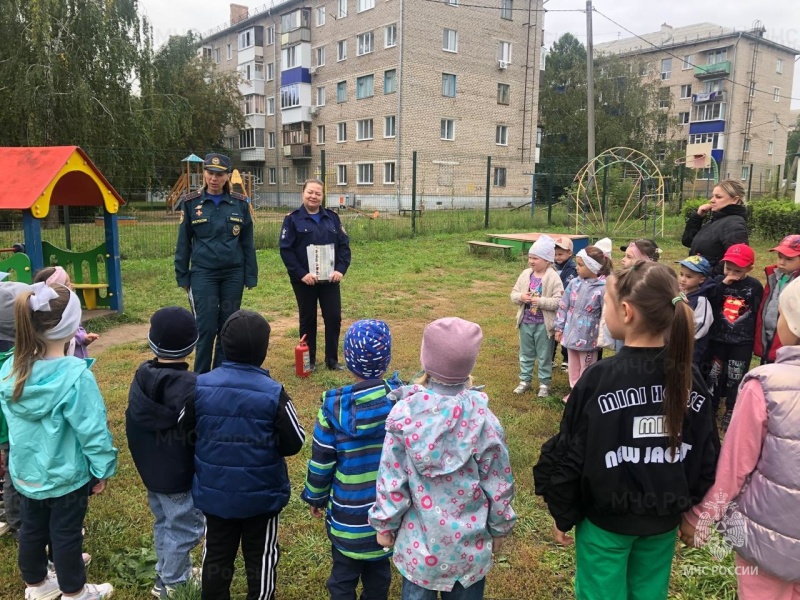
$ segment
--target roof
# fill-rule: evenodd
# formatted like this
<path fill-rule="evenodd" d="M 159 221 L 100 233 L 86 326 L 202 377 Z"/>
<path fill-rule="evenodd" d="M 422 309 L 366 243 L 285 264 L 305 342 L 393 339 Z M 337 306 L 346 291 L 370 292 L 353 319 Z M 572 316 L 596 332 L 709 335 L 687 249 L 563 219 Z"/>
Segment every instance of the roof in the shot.
<path fill-rule="evenodd" d="M 102 206 L 110 213 L 116 213 L 123 200 L 81 148 L 74 146 L 55 146 L 51 147 L 0 147 L 0 161 L 9 179 L 5 182 L 4 191 L 0 193 L 0 210 L 21 210 L 30 209 L 35 217 L 40 218 L 47 216 L 51 204 L 62 206 Z"/>
<path fill-rule="evenodd" d="M 204 161 L 205 160 L 192 153 L 181 161 L 182 162 L 203 163 Z"/>

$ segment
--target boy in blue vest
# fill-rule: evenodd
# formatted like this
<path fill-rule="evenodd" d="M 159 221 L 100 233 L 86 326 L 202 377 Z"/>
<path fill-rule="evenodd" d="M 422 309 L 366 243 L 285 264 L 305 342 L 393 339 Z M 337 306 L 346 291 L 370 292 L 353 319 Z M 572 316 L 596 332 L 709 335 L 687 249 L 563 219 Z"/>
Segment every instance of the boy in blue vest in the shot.
<path fill-rule="evenodd" d="M 390 554 L 377 543 L 375 531 L 368 522 L 368 512 L 376 498 L 376 481 L 385 432 L 385 421 L 394 404 L 386 395 L 402 384 L 396 373 L 390 380 L 382 379 L 391 359 L 391 334 L 385 321 L 363 320 L 355 323 L 348 329 L 344 341 L 344 354 L 346 366 L 356 378 L 356 383 L 324 392 L 316 423 L 305 488 L 300 497 L 311 506 L 311 514 L 319 519 L 326 514 L 326 525 L 332 545 L 333 566 L 327 584 L 331 600 L 353 600 L 356 596 L 356 588 L 360 579 L 363 586 L 362 600 L 386 600 L 392 576 L 389 562 Z"/>
<path fill-rule="evenodd" d="M 195 428 L 195 472 L 192 489 L 195 506 L 206 515 L 206 534 L 202 574 L 202 600 L 230 600 L 230 586 L 234 571 L 234 560 L 241 543 L 248 586 L 247 600 L 274 600 L 279 554 L 277 531 L 279 514 L 289 501 L 291 492 L 285 456 L 297 454 L 303 446 L 305 435 L 291 400 L 281 384 L 271 378 L 268 371 L 262 368 L 269 344 L 270 326 L 260 314 L 240 309 L 230 316 L 220 330 L 220 339 L 225 359 L 220 366 L 198 377 L 194 402 L 187 405 L 187 419 Z"/>

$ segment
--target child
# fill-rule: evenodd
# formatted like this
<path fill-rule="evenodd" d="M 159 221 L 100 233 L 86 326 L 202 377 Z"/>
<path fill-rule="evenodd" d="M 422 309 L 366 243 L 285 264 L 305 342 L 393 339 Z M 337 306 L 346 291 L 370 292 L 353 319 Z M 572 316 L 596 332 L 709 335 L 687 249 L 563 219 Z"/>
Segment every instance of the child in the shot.
<path fill-rule="evenodd" d="M 577 526 L 575 593 L 578 600 L 617 598 L 666 600 L 676 535 L 682 513 L 708 490 L 713 480 L 719 445 L 705 386 L 692 364 L 693 327 L 690 307 L 679 293 L 675 271 L 663 264 L 640 261 L 609 278 L 605 287 L 606 319 L 613 336 L 626 342 L 619 353 L 590 367 L 574 388 L 565 409 L 559 433 L 543 445 L 534 473 L 536 495 L 542 495 L 554 520 L 554 537 L 559 544 L 574 543 L 567 531 Z"/>
<path fill-rule="evenodd" d="M 415 385 L 403 387 L 389 394 L 398 400 L 386 421 L 387 434 L 383 445 L 377 487 L 377 499 L 369 514 L 370 523 L 379 533 L 378 542 L 385 547 L 395 549 L 393 561 L 403 577 L 402 597 L 435 599 L 439 590 L 449 600 L 481 600 L 492 559 L 515 524 L 516 516 L 511 506 L 514 495 L 514 483 L 503 429 L 489 407 L 487 395 L 472 388 L 471 372 L 475 364 L 482 339 L 482 331 L 478 325 L 458 318 L 443 318 L 429 324 L 423 334 L 420 358 L 424 373 Z"/>
<path fill-rule="evenodd" d="M 396 376 L 388 380 L 381 380 L 391 360 L 391 335 L 386 322 L 373 320 L 362 320 L 353 324 L 344 335 L 344 362 L 356 378 L 357 383 L 324 392 L 316 423 L 305 488 L 300 497 L 311 506 L 311 514 L 319 519 L 327 512 L 326 525 L 332 545 L 333 566 L 327 584 L 331 599 L 355 599 L 359 578 L 363 586 L 363 597 L 374 600 L 387 599 L 391 580 L 390 555 L 376 542 L 376 535 L 368 520 L 368 510 L 375 501 L 375 485 L 385 431 L 385 420 L 394 404 L 386 395 L 403 384 Z"/>
<path fill-rule="evenodd" d="M 576 258 L 578 277 L 569 284 L 561 299 L 554 325 L 555 333 L 555 340 L 568 349 L 569 382 L 572 389 L 585 369 L 597 360 L 598 336 L 602 311 L 605 277 L 610 274 L 611 262 L 597 247 L 591 246 L 579 251 Z"/>
<path fill-rule="evenodd" d="M 698 255 L 689 257 L 679 262 L 679 290 L 686 295 L 690 306 L 693 310 L 694 332 L 695 342 L 693 356 L 693 362 L 705 378 L 708 374 L 708 343 L 709 333 L 714 320 L 714 315 L 709 296 L 713 296 L 716 285 L 710 277 L 712 270 L 710 263 L 704 258 Z"/>
<path fill-rule="evenodd" d="M 747 274 L 752 270 L 755 259 L 754 250 L 745 244 L 735 244 L 728 249 L 722 258 L 723 274 L 716 277 L 713 303 L 714 319 L 709 337 L 710 369 L 707 382 L 712 396 L 713 412 L 717 414 L 721 397 L 726 396 L 726 411 L 720 424 L 725 430 L 730 422 L 740 382 L 749 368 L 752 357 L 756 330 L 756 317 L 763 294 L 762 283 Z"/>
<path fill-rule="evenodd" d="M 155 569 L 157 578 L 151 592 L 155 597 L 168 598 L 177 586 L 186 582 L 192 575 L 190 551 L 200 542 L 204 527 L 203 516 L 194 506 L 190 492 L 194 470 L 194 447 L 190 433 L 183 428 L 181 421 L 186 404 L 194 394 L 197 375 L 190 370 L 186 358 L 196 345 L 198 336 L 195 319 L 187 309 L 174 306 L 157 310 L 151 318 L 148 341 L 155 358 L 142 363 L 137 370 L 129 391 L 129 403 L 126 412 L 126 434 L 132 458 L 147 490 L 148 503 L 154 516 L 154 540 L 157 559 Z"/>
<path fill-rule="evenodd" d="M 724 441 L 714 483 L 701 502 L 685 515 L 681 528 L 681 539 L 689 545 L 702 542 L 715 522 L 724 519 L 732 535 L 724 536 L 736 552 L 736 571 L 738 583 L 738 597 L 742 600 L 790 600 L 800 598 L 800 530 L 797 517 L 800 512 L 800 455 L 797 450 L 797 433 L 800 429 L 800 283 L 796 280 L 784 287 L 779 298 L 780 313 L 777 324 L 777 334 L 782 345 L 777 351 L 775 364 L 758 367 L 744 377 L 732 419 Z"/>
<path fill-rule="evenodd" d="M 761 364 L 771 363 L 775 361 L 776 352 L 780 345 L 780 340 L 775 337 L 778 313 L 778 299 L 782 289 L 800 274 L 800 235 L 789 235 L 784 238 L 778 246 L 769 251 L 777 253 L 777 264 L 765 268 L 767 284 L 765 288 L 760 310 L 757 317 L 754 353 L 761 358 Z"/>
<path fill-rule="evenodd" d="M 18 564 L 26 585 L 25 600 L 50 600 L 63 594 L 64 599 L 97 600 L 110 597 L 114 590 L 110 584 L 86 584 L 85 567 L 82 558 L 82 527 L 93 477 L 99 480 L 91 489 L 96 495 L 104 491 L 107 479 L 116 471 L 117 451 L 112 444 L 103 400 L 87 361 L 64 355 L 65 344 L 74 336 L 81 318 L 79 299 L 66 286 L 38 283 L 17 297 L 14 308 L 16 331 L 14 354 L 0 369 L 0 405 L 8 424 L 11 449 L 9 471 L 21 498 L 22 526 L 20 530 Z M 47 546 L 49 542 L 59 579 L 48 575 Z"/>
<path fill-rule="evenodd" d="M 576 264 L 573 258 L 573 243 L 571 238 L 567 236 L 560 236 L 555 239 L 555 258 L 554 265 L 561 279 L 564 290 L 573 279 L 577 278 Z M 561 345 L 561 351 L 562 361 L 561 365 L 562 371 L 567 371 L 568 367 L 568 356 L 567 349 Z M 558 344 L 554 342 L 552 358 L 555 359 L 555 354 Z"/>
<path fill-rule="evenodd" d="M 81 358 L 88 358 L 89 356 L 87 347 L 94 341 L 101 337 L 96 333 L 88 333 L 80 324 L 74 338 L 70 341 L 67 355 L 71 355 Z M 68 273 L 60 266 L 48 267 L 38 270 L 34 277 L 34 283 L 41 282 L 45 282 L 47 285 L 60 284 L 72 289 L 72 287 Z"/>
<path fill-rule="evenodd" d="M 641 260 L 653 262 L 658 262 L 661 252 L 661 250 L 653 240 L 645 239 L 637 239 L 632 241 L 626 246 L 619 247 L 624 254 L 621 260 L 622 267 L 627 268 L 633 265 L 636 261 Z"/>
<path fill-rule="evenodd" d="M 241 543 L 247 577 L 248 598 L 274 600 L 279 554 L 277 531 L 279 514 L 289 501 L 291 492 L 285 457 L 299 453 L 305 439 L 305 433 L 299 422 L 292 402 L 281 384 L 271 378 L 268 371 L 259 367 L 265 360 L 269 343 L 270 326 L 260 314 L 241 309 L 230 316 L 220 329 L 220 339 L 225 359 L 220 366 L 198 377 L 195 398 L 187 404 L 187 428 L 191 430 L 196 419 L 195 468 L 192 490 L 195 506 L 205 514 L 206 532 L 202 573 L 202 600 L 229 600 L 236 554 Z"/>
<path fill-rule="evenodd" d="M 542 234 L 529 249 L 528 258 L 529 267 L 521 273 L 510 294 L 511 301 L 518 306 L 516 323 L 519 330 L 520 350 L 519 354 L 520 366 L 519 384 L 513 391 L 516 395 L 530 390 L 534 361 L 538 359 L 538 398 L 548 398 L 552 374 L 553 342 L 553 324 L 560 299 L 564 291 L 562 281 L 552 266 L 555 259 L 555 241 L 548 236 Z"/>

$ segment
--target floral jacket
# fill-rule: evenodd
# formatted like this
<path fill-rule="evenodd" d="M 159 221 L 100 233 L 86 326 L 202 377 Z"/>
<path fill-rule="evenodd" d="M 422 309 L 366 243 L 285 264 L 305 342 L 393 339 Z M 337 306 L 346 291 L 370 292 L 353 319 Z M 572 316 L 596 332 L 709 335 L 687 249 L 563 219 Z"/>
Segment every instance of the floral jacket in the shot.
<path fill-rule="evenodd" d="M 605 276 L 591 279 L 576 278 L 569 283 L 562 297 L 556 317 L 554 326 L 555 330 L 563 332 L 562 347 L 583 352 L 588 352 L 597 348 L 605 288 Z"/>

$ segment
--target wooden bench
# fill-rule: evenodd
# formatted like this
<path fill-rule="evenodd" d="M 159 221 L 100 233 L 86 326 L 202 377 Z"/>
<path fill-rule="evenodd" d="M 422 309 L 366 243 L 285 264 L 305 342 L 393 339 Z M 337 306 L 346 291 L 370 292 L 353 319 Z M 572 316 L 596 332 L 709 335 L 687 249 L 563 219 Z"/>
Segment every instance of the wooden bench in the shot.
<path fill-rule="evenodd" d="M 513 247 L 508 245 L 472 240 L 474 241 L 468 241 L 468 247 L 470 252 L 474 250 L 482 249 L 491 250 L 500 250 L 505 256 L 510 258 Z"/>
<path fill-rule="evenodd" d="M 406 216 L 408 214 L 416 214 L 416 216 L 421 217 L 423 213 L 423 209 L 402 208 L 398 210 L 398 214 L 402 216 Z"/>
<path fill-rule="evenodd" d="M 95 310 L 97 307 L 97 294 L 98 290 L 107 289 L 109 284 L 103 283 L 94 284 L 92 283 L 73 283 L 72 286 L 75 290 L 80 290 L 85 306 L 87 310 Z"/>

